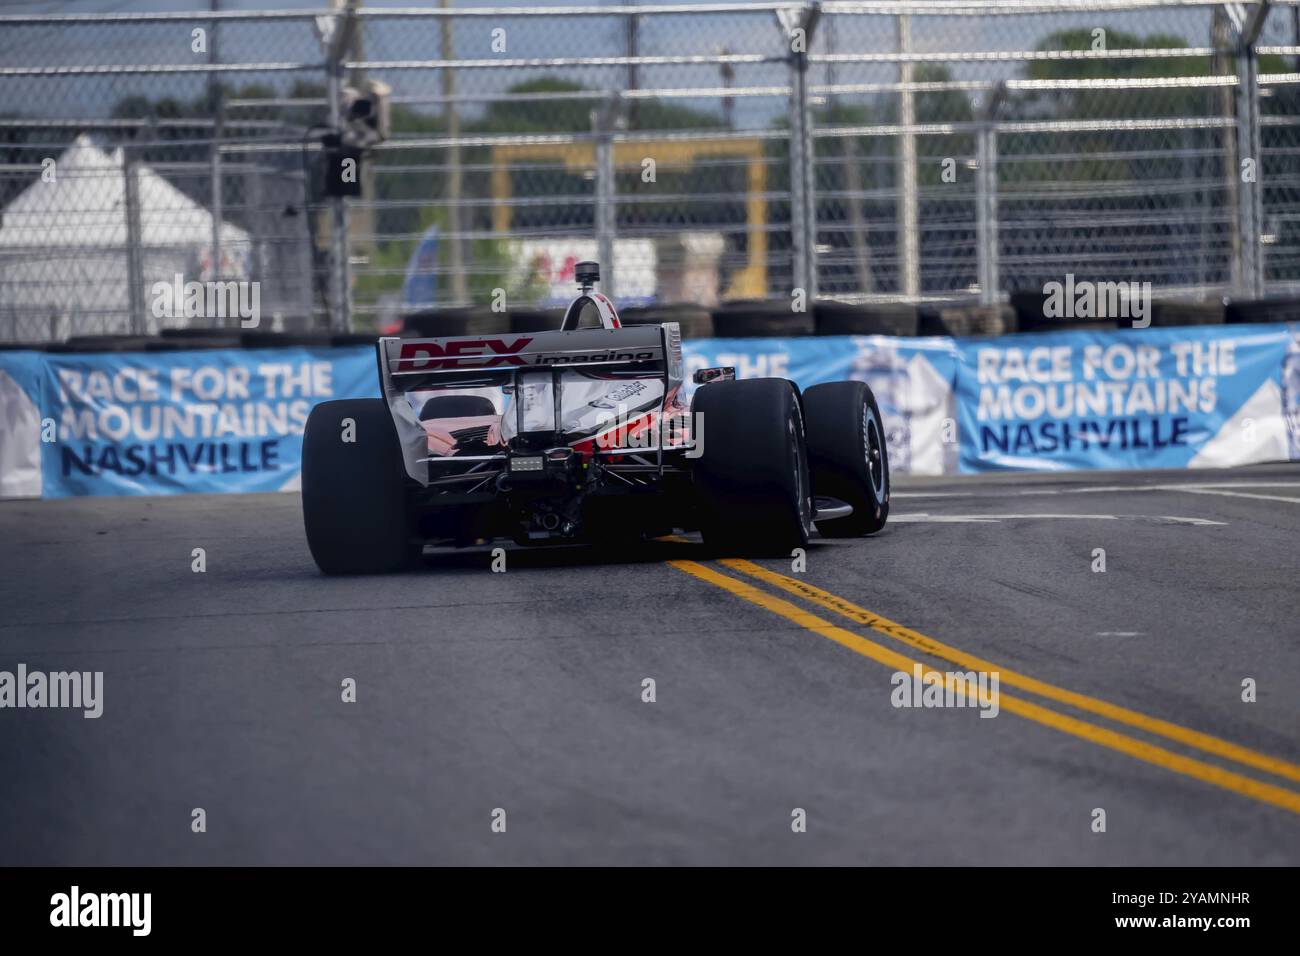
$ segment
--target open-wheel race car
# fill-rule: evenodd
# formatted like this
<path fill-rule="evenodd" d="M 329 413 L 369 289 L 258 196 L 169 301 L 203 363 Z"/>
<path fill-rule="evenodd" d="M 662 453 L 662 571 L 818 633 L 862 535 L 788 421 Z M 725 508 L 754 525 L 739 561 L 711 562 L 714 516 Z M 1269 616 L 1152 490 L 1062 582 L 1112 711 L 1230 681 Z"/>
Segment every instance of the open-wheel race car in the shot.
<path fill-rule="evenodd" d="M 569 543 L 618 544 L 678 531 L 700 531 L 709 550 L 719 554 L 785 554 L 807 543 L 814 526 L 825 537 L 850 537 L 880 531 L 889 516 L 889 467 L 880 411 L 868 385 L 853 380 L 802 389 L 780 378 L 736 380 L 732 368 L 704 368 L 693 375 L 694 394 L 687 398 L 680 331 L 675 323 L 623 327 L 612 302 L 593 288 L 600 277 L 595 263 L 580 263 L 576 275 L 581 288 L 556 331 L 417 339 L 379 338 L 377 346 L 381 398 L 328 401 L 315 406 L 306 422 L 302 463 L 302 500 L 307 539 L 316 564 L 327 574 L 392 572 L 414 565 L 427 542 L 464 546 L 505 538 L 522 545 Z M 579 327 L 593 313 L 600 327 Z"/>

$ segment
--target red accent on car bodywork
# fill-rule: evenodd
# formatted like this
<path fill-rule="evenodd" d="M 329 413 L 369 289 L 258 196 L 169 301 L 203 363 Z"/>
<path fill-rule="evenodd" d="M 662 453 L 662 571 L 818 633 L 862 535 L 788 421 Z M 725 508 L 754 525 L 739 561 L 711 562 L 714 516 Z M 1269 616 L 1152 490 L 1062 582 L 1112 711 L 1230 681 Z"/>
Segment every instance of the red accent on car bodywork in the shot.
<path fill-rule="evenodd" d="M 396 371 L 407 372 L 441 369 L 471 368 L 486 368 L 501 365 L 513 365 L 526 366 L 527 362 L 518 354 L 532 341 L 532 337 L 523 337 L 510 342 L 503 339 L 457 339 L 444 343 L 417 341 L 402 344 Z"/>

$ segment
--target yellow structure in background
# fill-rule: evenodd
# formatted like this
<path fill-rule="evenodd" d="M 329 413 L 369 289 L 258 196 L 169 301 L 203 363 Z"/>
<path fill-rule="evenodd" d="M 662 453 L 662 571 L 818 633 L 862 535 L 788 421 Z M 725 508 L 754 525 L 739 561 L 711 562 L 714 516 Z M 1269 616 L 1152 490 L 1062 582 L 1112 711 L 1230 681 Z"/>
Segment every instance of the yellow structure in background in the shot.
<path fill-rule="evenodd" d="M 762 298 L 767 294 L 766 171 L 763 141 L 758 139 L 705 138 L 684 140 L 653 140 L 617 141 L 613 146 L 615 167 L 640 169 L 643 158 L 651 155 L 659 166 L 689 167 L 699 158 L 705 156 L 739 157 L 747 160 L 746 207 L 747 265 L 734 274 L 724 298 Z M 511 167 L 519 162 L 544 161 L 563 164 L 569 172 L 584 173 L 595 168 L 595 147 L 591 142 L 500 145 L 492 147 L 493 228 L 499 234 L 508 234 L 512 219 L 512 208 L 507 201 L 512 197 Z"/>

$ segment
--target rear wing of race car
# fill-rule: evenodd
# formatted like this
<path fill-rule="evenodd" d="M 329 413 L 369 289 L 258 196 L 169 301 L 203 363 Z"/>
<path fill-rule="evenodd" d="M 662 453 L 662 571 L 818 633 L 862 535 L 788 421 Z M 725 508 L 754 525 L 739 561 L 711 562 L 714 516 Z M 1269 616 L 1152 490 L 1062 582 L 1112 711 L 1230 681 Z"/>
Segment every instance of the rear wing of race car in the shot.
<path fill-rule="evenodd" d="M 619 383 L 652 382 L 659 399 L 650 414 L 653 424 L 687 417 L 682 395 L 684 368 L 679 327 L 674 322 L 659 325 L 412 339 L 380 338 L 378 345 L 379 374 L 383 396 L 393 414 L 408 474 L 423 484 L 429 483 L 430 462 L 465 461 L 469 457 L 460 451 L 444 456 L 431 456 L 426 429 L 410 397 L 444 389 L 467 391 L 498 388 L 512 396 L 546 396 L 546 404 L 553 406 L 549 428 L 557 442 L 571 438 L 564 424 L 574 417 L 564 392 L 579 392 L 579 378 L 589 393 L 591 378 L 610 379 L 611 396 L 617 400 Z M 522 401 L 512 401 L 509 419 L 488 432 L 503 446 L 482 457 L 492 460 L 505 458 L 516 443 L 511 438 L 537 429 L 524 419 L 538 409 L 536 400 L 527 409 Z M 662 465 L 660 442 L 653 443 L 656 460 Z M 475 427 L 481 423 L 457 419 L 457 426 Z M 606 408 L 598 399 L 585 404 Z"/>
<path fill-rule="evenodd" d="M 384 338 L 379 341 L 383 371 L 393 384 L 409 382 L 409 377 L 462 372 L 511 372 L 520 368 L 555 366 L 620 365 L 663 362 L 674 351 L 680 364 L 680 335 L 675 324 L 614 329 L 587 329 L 567 331 L 419 339 Z M 667 329 L 672 326 L 671 341 Z"/>

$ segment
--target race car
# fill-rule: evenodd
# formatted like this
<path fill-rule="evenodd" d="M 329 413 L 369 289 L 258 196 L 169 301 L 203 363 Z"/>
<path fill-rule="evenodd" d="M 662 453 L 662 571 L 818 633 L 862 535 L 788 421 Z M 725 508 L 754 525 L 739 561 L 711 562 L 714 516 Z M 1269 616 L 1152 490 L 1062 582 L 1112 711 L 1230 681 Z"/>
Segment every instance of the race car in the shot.
<path fill-rule="evenodd" d="M 575 273 L 580 289 L 556 331 L 406 339 L 385 336 L 376 343 L 381 398 L 328 401 L 314 407 L 304 428 L 301 491 L 306 534 L 312 556 L 325 574 L 385 573 L 413 567 L 426 544 L 469 546 L 507 538 L 519 545 L 622 544 L 677 531 L 699 531 L 710 552 L 719 555 L 785 554 L 807 544 L 814 528 L 825 537 L 854 537 L 879 531 L 887 521 L 890 495 L 888 457 L 879 407 L 866 382 L 845 380 L 801 389 L 780 377 L 737 380 L 733 368 L 697 370 L 687 394 L 680 332 L 676 323 L 623 327 L 613 303 L 596 289 L 599 265 L 581 262 Z"/>

